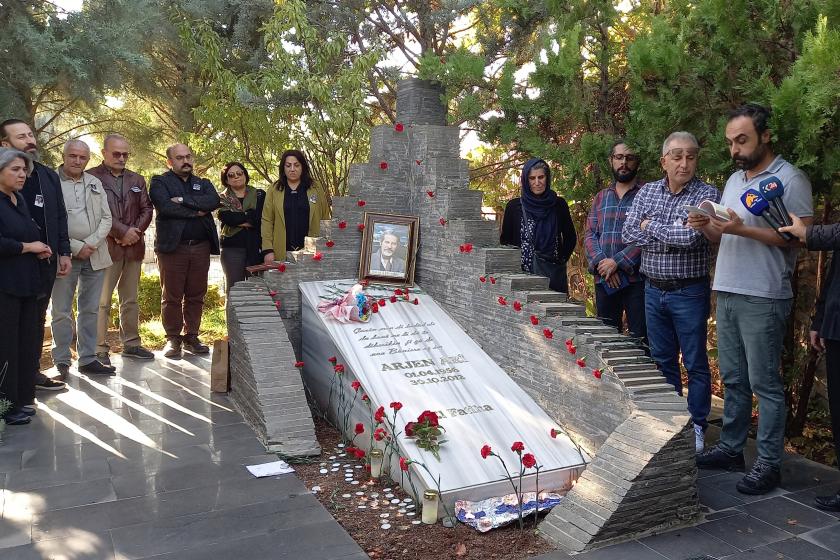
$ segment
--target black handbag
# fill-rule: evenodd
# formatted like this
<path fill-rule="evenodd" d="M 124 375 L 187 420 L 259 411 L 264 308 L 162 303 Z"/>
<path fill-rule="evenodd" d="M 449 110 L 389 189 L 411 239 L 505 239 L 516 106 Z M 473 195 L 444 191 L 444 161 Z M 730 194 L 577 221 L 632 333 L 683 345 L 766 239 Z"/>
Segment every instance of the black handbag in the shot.
<path fill-rule="evenodd" d="M 563 293 L 568 293 L 568 284 L 566 263 L 560 263 L 554 256 L 550 257 L 542 253 L 535 252 L 533 256 L 533 273 L 549 278 L 549 289 Z"/>

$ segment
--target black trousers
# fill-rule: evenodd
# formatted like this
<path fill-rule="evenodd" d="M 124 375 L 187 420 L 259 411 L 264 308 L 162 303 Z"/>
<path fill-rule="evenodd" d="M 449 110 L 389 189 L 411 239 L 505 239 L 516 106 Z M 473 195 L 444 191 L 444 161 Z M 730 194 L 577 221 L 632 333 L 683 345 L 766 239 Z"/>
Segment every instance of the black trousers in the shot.
<path fill-rule="evenodd" d="M 32 402 L 34 395 L 34 374 L 37 370 L 39 354 L 34 345 L 38 338 L 38 313 L 36 296 L 20 297 L 0 292 L 0 307 L 3 311 L 3 334 L 0 338 L 0 396 L 11 401 L 15 409 Z M 1 371 L 5 366 L 5 372 Z"/>
<path fill-rule="evenodd" d="M 609 295 L 600 283 L 595 283 L 595 299 L 597 316 L 603 320 L 606 325 L 613 326 L 622 332 L 623 326 L 622 315 L 626 312 L 628 325 L 631 336 L 640 340 L 647 347 L 647 337 L 645 311 L 644 281 L 640 281 L 630 284 L 622 290 Z"/>
<path fill-rule="evenodd" d="M 836 455 L 840 464 L 840 340 L 835 340 L 825 339 L 826 355 L 826 364 L 828 397 Z"/>
<path fill-rule="evenodd" d="M 33 381 L 30 398 L 23 404 L 29 404 L 34 402 L 35 392 L 34 382 L 46 380 L 47 376 L 40 371 L 40 361 L 42 356 L 46 322 L 47 311 L 50 303 L 52 288 L 56 279 L 55 272 L 55 267 L 50 267 L 46 274 L 42 267 L 42 282 L 45 284 L 42 287 L 42 293 L 37 300 L 38 324 L 39 325 L 37 335 L 32 343 L 36 346 L 37 358 L 34 371 L 31 374 Z"/>

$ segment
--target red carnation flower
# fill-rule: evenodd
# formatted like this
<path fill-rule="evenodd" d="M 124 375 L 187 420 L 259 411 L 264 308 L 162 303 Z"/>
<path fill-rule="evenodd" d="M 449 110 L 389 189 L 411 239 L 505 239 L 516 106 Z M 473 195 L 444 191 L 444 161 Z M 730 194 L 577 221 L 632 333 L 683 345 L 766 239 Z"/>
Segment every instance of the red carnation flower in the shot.
<path fill-rule="evenodd" d="M 551 329 L 547 328 L 545 328 L 544 330 L 543 328 L 543 333 L 546 339 L 553 339 L 553 332 Z"/>
<path fill-rule="evenodd" d="M 386 305 L 386 301 L 385 299 L 381 299 L 378 301 L 378 305 L 381 307 L 385 306 Z"/>
<path fill-rule="evenodd" d="M 388 163 L 384 161 L 381 161 L 379 165 L 380 169 L 382 170 L 386 170 L 388 167 Z"/>
<path fill-rule="evenodd" d="M 434 198 L 435 196 L 435 191 L 426 191 L 426 193 L 430 198 Z"/>
<path fill-rule="evenodd" d="M 492 453 L 492 447 L 486 444 L 481 448 L 480 454 L 481 453 L 482 458 L 485 459 L 491 455 Z"/>
<path fill-rule="evenodd" d="M 444 226 L 447 224 L 447 220 L 443 217 L 439 218 L 439 220 L 440 226 Z"/>
<path fill-rule="evenodd" d="M 534 468 L 536 465 L 536 460 L 533 454 L 527 453 L 522 456 L 522 465 L 526 468 Z"/>
<path fill-rule="evenodd" d="M 313 256 L 313 260 L 317 261 L 321 261 L 323 257 L 323 254 L 319 252 L 315 252 Z"/>
<path fill-rule="evenodd" d="M 403 406 L 401 402 L 395 401 L 390 403 L 389 407 L 395 410 L 395 411 L 399 411 Z"/>
<path fill-rule="evenodd" d="M 466 243 L 459 246 L 459 249 L 461 253 L 471 253 L 473 249 L 473 245 L 470 243 Z"/>
<path fill-rule="evenodd" d="M 374 416 L 374 420 L 378 423 L 382 423 L 384 419 L 385 415 L 384 406 L 381 406 L 375 411 Z"/>
<path fill-rule="evenodd" d="M 357 225 L 357 228 L 359 232 L 363 232 L 365 228 L 365 225 L 361 223 Z"/>
<path fill-rule="evenodd" d="M 419 305 L 419 300 L 420 299 L 416 298 L 411 302 L 415 305 Z"/>
<path fill-rule="evenodd" d="M 423 160 L 418 160 L 420 159 L 416 160 L 415 161 L 417 165 L 421 165 L 422 161 Z"/>
<path fill-rule="evenodd" d="M 366 201 L 362 200 L 358 200 L 357 202 L 357 206 L 359 207 L 363 207 L 366 205 Z"/>
<path fill-rule="evenodd" d="M 283 271 L 284 273 L 286 269 L 286 265 L 284 263 L 280 263 L 277 267 L 277 270 L 282 273 Z"/>
<path fill-rule="evenodd" d="M 479 278 L 480 282 L 485 283 L 486 283 L 486 279 L 487 280 L 485 276 L 480 276 Z"/>
<path fill-rule="evenodd" d="M 400 289 L 398 288 L 394 290 L 394 294 L 398 296 L 401 295 L 403 295 L 403 291 Z"/>
<path fill-rule="evenodd" d="M 401 122 L 397 122 L 394 127 L 395 131 L 398 132 L 403 132 L 404 128 L 404 126 Z"/>
<path fill-rule="evenodd" d="M 539 323 L 539 319 L 537 316 L 533 315 L 530 316 L 530 321 L 532 325 L 538 325 Z"/>
<path fill-rule="evenodd" d="M 599 369 L 594 369 L 592 373 L 593 373 L 593 376 L 597 379 L 601 379 L 602 377 L 602 371 Z"/>
<path fill-rule="evenodd" d="M 491 276 L 490 279 L 491 284 L 495 285 L 496 281 L 496 278 Z"/>
<path fill-rule="evenodd" d="M 501 296 L 499 296 L 498 299 L 498 303 L 503 306 L 507 306 L 507 302 L 505 298 Z"/>
<path fill-rule="evenodd" d="M 364 450 L 357 448 L 356 450 L 355 448 L 354 455 L 355 455 L 357 459 L 362 459 L 365 457 L 365 453 Z"/>
<path fill-rule="evenodd" d="M 430 426 L 437 427 L 439 426 L 439 419 L 437 414 L 433 411 L 425 410 L 420 414 L 418 418 L 418 422 L 427 422 Z"/>
<path fill-rule="evenodd" d="M 335 244 L 333 240 L 327 240 L 325 244 L 327 248 L 332 248 Z"/>
<path fill-rule="evenodd" d="M 363 394 L 361 398 L 362 401 L 364 402 L 368 402 L 369 400 L 369 396 L 367 394 Z"/>
<path fill-rule="evenodd" d="M 365 279 L 360 282 L 360 286 L 361 285 L 365 288 L 367 288 L 369 285 L 369 280 Z"/>
<path fill-rule="evenodd" d="M 570 338 L 565 340 L 565 345 L 568 347 L 573 345 L 573 339 Z"/>
<path fill-rule="evenodd" d="M 568 346 L 567 347 L 568 352 L 572 355 L 575 355 L 576 353 L 576 346 L 572 345 Z"/>
<path fill-rule="evenodd" d="M 302 361 L 296 361 L 295 363 L 295 367 L 297 368 L 301 368 L 304 367 L 304 362 Z"/>
<path fill-rule="evenodd" d="M 281 306 L 281 302 L 279 301 L 275 301 L 274 303 L 275 307 L 279 310 Z"/>
<path fill-rule="evenodd" d="M 379 427 L 374 430 L 374 432 L 373 436 L 376 441 L 381 441 L 385 438 L 387 433 L 386 432 L 384 428 L 380 427 Z"/>
<path fill-rule="evenodd" d="M 550 435 L 551 437 L 556 439 L 560 433 L 559 431 L 558 431 L 554 428 L 552 428 L 550 432 Z"/>
<path fill-rule="evenodd" d="M 360 422 L 355 425 L 355 427 L 354 431 L 356 435 L 362 434 L 365 431 L 364 424 Z"/>
<path fill-rule="evenodd" d="M 277 295 L 277 292 L 273 290 L 271 290 L 268 292 L 271 297 L 273 297 Z"/>
<path fill-rule="evenodd" d="M 512 444 L 511 449 L 511 450 L 515 452 L 520 453 L 525 449 L 523 442 L 519 441 L 517 441 Z"/>
<path fill-rule="evenodd" d="M 409 469 L 410 461 L 403 457 L 400 457 L 399 461 L 400 469 L 406 473 Z"/>
<path fill-rule="evenodd" d="M 391 303 L 396 303 L 397 301 L 397 297 L 395 296 L 391 296 L 389 299 Z"/>
<path fill-rule="evenodd" d="M 351 384 L 351 386 L 357 393 L 361 387 L 361 385 L 360 381 L 356 380 L 354 380 Z"/>
<path fill-rule="evenodd" d="M 513 306 L 514 310 L 518 312 L 522 310 L 522 304 L 518 301 L 514 301 Z"/>
<path fill-rule="evenodd" d="M 337 362 L 337 357 L 335 356 L 331 356 L 328 360 L 331 364 L 335 365 Z"/>
<path fill-rule="evenodd" d="M 408 422 L 405 427 L 404 430 L 406 436 L 409 437 L 413 437 L 414 435 L 414 431 L 416 424 L 415 422 Z"/>
<path fill-rule="evenodd" d="M 338 364 L 334 366 L 334 370 L 336 374 L 339 374 L 344 373 L 345 369 L 345 366 L 342 364 Z"/>
<path fill-rule="evenodd" d="M 379 307 L 378 303 L 373 303 L 371 307 L 372 314 L 373 313 L 378 313 L 379 309 Z"/>
<path fill-rule="evenodd" d="M 346 221 L 340 221 L 338 224 L 338 228 L 340 229 L 344 229 L 348 226 L 347 225 Z"/>
<path fill-rule="evenodd" d="M 585 357 L 583 358 L 578 358 L 576 362 L 578 366 L 582 368 L 586 366 L 586 359 Z"/>

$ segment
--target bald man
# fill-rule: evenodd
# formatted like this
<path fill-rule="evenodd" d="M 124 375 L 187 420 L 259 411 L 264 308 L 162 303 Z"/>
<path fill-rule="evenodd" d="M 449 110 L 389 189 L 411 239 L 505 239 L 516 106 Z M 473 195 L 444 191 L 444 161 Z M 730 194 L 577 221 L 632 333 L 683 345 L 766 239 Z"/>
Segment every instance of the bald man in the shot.
<path fill-rule="evenodd" d="M 158 261 L 162 291 L 161 317 L 167 340 L 163 356 L 174 359 L 182 357 L 182 349 L 194 354 L 209 353 L 209 348 L 200 341 L 198 336 L 204 300 L 207 291 L 210 254 L 220 254 L 219 238 L 211 213 L 219 206 L 220 198 L 210 180 L 193 175 L 194 156 L 189 147 L 183 144 L 175 144 L 166 149 L 167 161 L 170 171 L 152 178 L 149 195 L 156 210 L 156 226 L 155 249 Z"/>

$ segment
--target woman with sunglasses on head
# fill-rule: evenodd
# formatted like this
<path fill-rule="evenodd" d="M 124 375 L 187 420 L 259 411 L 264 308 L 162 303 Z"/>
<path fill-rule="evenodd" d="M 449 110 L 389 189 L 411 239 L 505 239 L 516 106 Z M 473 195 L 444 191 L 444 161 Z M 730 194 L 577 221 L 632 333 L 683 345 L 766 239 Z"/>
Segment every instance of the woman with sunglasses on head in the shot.
<path fill-rule="evenodd" d="M 261 263 L 261 218 L 265 197 L 265 192 L 249 185 L 249 175 L 244 165 L 238 162 L 228 162 L 221 171 L 221 182 L 225 189 L 220 196 L 221 206 L 217 213 L 221 225 L 221 263 L 226 279 L 226 287 L 228 291 L 235 283 L 246 279 L 246 267 Z"/>
<path fill-rule="evenodd" d="M 318 237 L 320 230 L 320 221 L 330 219 L 329 201 L 325 192 L 313 182 L 308 161 L 303 152 L 296 150 L 287 150 L 282 154 L 279 169 L 280 177 L 268 191 L 262 218 L 262 245 L 265 264 L 286 261 L 287 252 L 303 249 L 305 237 Z"/>

